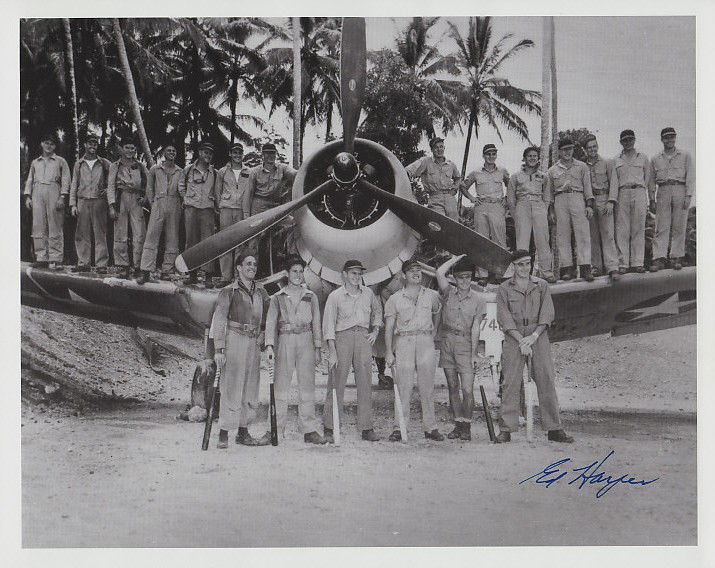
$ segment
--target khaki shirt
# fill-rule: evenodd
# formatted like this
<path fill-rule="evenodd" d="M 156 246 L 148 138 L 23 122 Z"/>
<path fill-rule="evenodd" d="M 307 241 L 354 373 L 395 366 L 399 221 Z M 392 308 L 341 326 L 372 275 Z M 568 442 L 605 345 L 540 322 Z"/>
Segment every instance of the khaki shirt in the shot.
<path fill-rule="evenodd" d="M 89 199 L 106 198 L 107 192 L 108 173 L 111 166 L 110 161 L 98 156 L 91 168 L 85 157 L 78 160 L 74 165 L 70 187 L 70 206 L 77 206 L 78 199 Z"/>
<path fill-rule="evenodd" d="M 592 191 L 594 195 L 600 195 L 607 194 L 609 201 L 617 202 L 618 193 L 618 187 L 612 187 L 610 182 L 612 166 L 612 162 L 604 159 L 598 155 L 596 159 L 593 163 L 588 160 L 585 162 L 589 169 Z"/>
<path fill-rule="evenodd" d="M 442 303 L 441 326 L 447 326 L 456 330 L 469 333 L 471 331 L 475 318 L 481 320 L 486 313 L 486 303 L 482 297 L 473 290 L 469 289 L 466 296 L 460 298 L 457 288 L 451 286 L 441 297 Z"/>
<path fill-rule="evenodd" d="M 502 330 L 505 334 L 510 330 L 518 330 L 523 336 L 533 333 L 538 325 L 551 325 L 555 316 L 554 307 L 548 284 L 544 280 L 531 276 L 525 292 L 518 290 L 516 285 L 515 276 L 501 283 L 497 291 L 497 320 Z"/>
<path fill-rule="evenodd" d="M 536 170 L 530 173 L 524 165 L 519 172 L 510 177 L 507 189 L 507 202 L 510 209 L 514 209 L 517 201 L 523 199 L 538 200 L 540 199 L 549 204 L 552 198 L 548 195 L 546 179 L 542 171 Z"/>
<path fill-rule="evenodd" d="M 220 290 L 216 305 L 212 322 L 212 327 L 215 349 L 224 349 L 227 326 L 228 322 L 233 322 L 252 325 L 257 329 L 265 329 L 266 314 L 268 309 L 269 299 L 268 295 L 264 288 L 254 282 L 249 290 L 242 282 L 236 280 L 230 285 Z"/>
<path fill-rule="evenodd" d="M 270 201 L 274 201 L 277 204 L 281 202 L 284 195 L 289 191 L 296 174 L 296 170 L 285 164 L 276 164 L 276 169 L 272 172 L 268 171 L 262 165 L 254 168 L 250 171 L 248 186 L 249 191 L 252 198 L 258 198 Z"/>
<path fill-rule="evenodd" d="M 461 176 L 457 167 L 451 160 L 445 159 L 441 162 L 436 162 L 432 156 L 424 156 L 410 164 L 405 168 L 410 178 L 420 178 L 423 187 L 429 194 L 444 193 L 456 194 Z"/>
<path fill-rule="evenodd" d="M 626 187 L 637 187 L 648 188 L 651 168 L 647 156 L 637 151 L 632 159 L 627 158 L 623 152 L 614 158 L 610 179 L 611 185 L 619 189 Z"/>
<path fill-rule="evenodd" d="M 464 180 L 463 185 L 466 191 L 474 182 L 477 196 L 485 197 L 493 199 L 500 199 L 504 197 L 504 187 L 508 185 L 509 181 L 509 173 L 505 168 L 497 167 L 491 172 L 483 167 L 481 169 L 472 171 Z"/>
<path fill-rule="evenodd" d="M 146 194 L 148 200 L 151 204 L 157 199 L 168 197 L 179 198 L 178 187 L 184 170 L 174 163 L 173 169 L 168 167 L 165 161 L 164 163 L 153 166 L 149 171 Z"/>
<path fill-rule="evenodd" d="M 694 189 L 694 169 L 690 154 L 676 148 L 674 154 L 669 156 L 663 152 L 655 156 L 651 162 L 650 181 L 651 188 L 654 184 L 661 185 L 666 185 L 676 183 L 686 186 L 686 195 L 692 196 Z"/>
<path fill-rule="evenodd" d="M 196 161 L 188 166 L 185 167 L 179 181 L 178 191 L 184 201 L 184 205 L 200 209 L 215 208 L 214 195 L 214 188 L 216 173 L 212 165 L 208 165 L 207 171 L 203 172 L 196 167 Z"/>
<path fill-rule="evenodd" d="M 341 286 L 335 290 L 328 296 L 323 313 L 323 336 L 326 341 L 335 339 L 336 332 L 343 331 L 355 326 L 378 328 L 382 326 L 382 305 L 371 289 L 360 285 L 360 293 L 356 296 L 351 296 L 345 287 Z"/>
<path fill-rule="evenodd" d="M 394 332 L 398 334 L 409 331 L 424 331 L 431 332 L 434 328 L 432 315 L 441 312 L 441 304 L 439 295 L 437 291 L 421 286 L 415 303 L 407 294 L 404 288 L 390 296 L 385 305 L 385 317 L 395 317 L 395 323 Z"/>
<path fill-rule="evenodd" d="M 146 167 L 141 162 L 134 160 L 129 164 L 124 164 L 120 159 L 110 165 L 107 191 L 108 201 L 110 205 L 116 203 L 119 191 L 128 191 L 136 193 L 143 193 L 145 189 L 145 185 L 148 178 L 148 173 Z"/>
<path fill-rule="evenodd" d="M 304 285 L 302 293 L 297 301 L 283 288 L 271 297 L 266 322 L 266 334 L 265 345 L 275 345 L 280 326 L 287 325 L 300 328 L 309 327 L 312 331 L 314 346 L 319 349 L 322 343 L 319 301 L 316 295 Z"/>
<path fill-rule="evenodd" d="M 560 160 L 555 163 L 548 171 L 547 182 L 547 190 L 552 200 L 560 193 L 570 190 L 583 193 L 584 200 L 588 200 L 593 198 L 590 172 L 588 166 L 584 163 L 575 159 L 568 166 Z"/>
<path fill-rule="evenodd" d="M 69 193 L 70 179 L 70 172 L 69 167 L 65 159 L 55 154 L 45 157 L 41 156 L 32 161 L 28 174 L 23 194 L 31 196 L 35 188 L 39 185 L 52 185 L 59 186 L 60 192 L 64 195 Z"/>
<path fill-rule="evenodd" d="M 249 182 L 250 170 L 243 166 L 237 179 L 230 162 L 217 172 L 214 190 L 214 195 L 215 203 L 219 203 L 219 208 L 241 209 L 243 205 L 242 201 Z"/>

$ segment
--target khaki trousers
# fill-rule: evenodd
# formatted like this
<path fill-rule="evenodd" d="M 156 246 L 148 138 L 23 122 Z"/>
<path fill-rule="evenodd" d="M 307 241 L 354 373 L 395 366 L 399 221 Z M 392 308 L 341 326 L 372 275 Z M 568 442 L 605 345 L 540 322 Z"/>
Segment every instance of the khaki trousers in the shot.
<path fill-rule="evenodd" d="M 600 270 L 609 273 L 618 269 L 619 261 L 619 257 L 615 239 L 615 208 L 611 215 L 606 215 L 606 206 L 608 202 L 608 194 L 594 195 L 594 215 L 590 220 L 591 246 L 591 265 Z"/>
<path fill-rule="evenodd" d="M 282 333 L 278 335 L 274 382 L 278 432 L 284 432 L 287 420 L 288 400 L 288 392 L 294 372 L 297 376 L 299 401 L 298 406 L 298 413 L 300 429 L 303 434 L 317 431 L 317 424 L 315 410 L 315 350 L 313 342 L 313 336 L 311 332 L 297 334 Z"/>
<path fill-rule="evenodd" d="M 336 332 L 337 366 L 329 371 L 323 420 L 325 428 L 333 429 L 332 403 L 332 390 L 335 385 L 341 425 L 345 423 L 344 412 L 344 395 L 347 378 L 351 366 L 353 367 L 357 392 L 358 416 L 358 429 L 361 431 L 373 428 L 373 420 L 371 396 L 372 361 L 372 347 L 367 340 L 367 330 L 359 327 L 354 327 L 347 330 Z"/>
<path fill-rule="evenodd" d="M 507 248 L 506 239 L 506 222 L 505 218 L 506 212 L 504 206 L 501 202 L 497 203 L 490 203 L 484 202 L 474 207 L 474 227 L 477 232 L 488 238 L 504 248 Z M 478 277 L 487 277 L 488 271 L 478 267 L 477 271 Z"/>
<path fill-rule="evenodd" d="M 200 209 L 192 206 L 186 206 L 184 212 L 185 216 L 186 242 L 186 249 L 191 247 L 214 234 L 215 225 L 213 208 L 204 208 Z M 200 269 L 210 273 L 213 266 L 213 262 L 209 262 L 201 266 Z"/>
<path fill-rule="evenodd" d="M 395 379 L 401 399 L 402 410 L 408 429 L 410 421 L 410 400 L 416 376 L 421 403 L 423 431 L 429 432 L 437 427 L 434 408 L 434 381 L 436 366 L 436 354 L 432 335 L 423 334 L 411 336 L 397 336 L 395 350 Z M 395 415 L 395 430 L 399 430 L 399 421 Z"/>
<path fill-rule="evenodd" d="M 91 262 L 92 235 L 94 234 L 95 250 L 95 266 L 100 267 L 106 267 L 108 263 L 107 228 L 107 220 L 108 206 L 106 198 L 93 198 L 89 199 L 79 198 L 77 204 L 78 211 L 75 238 L 75 244 L 79 265 L 89 266 Z"/>
<path fill-rule="evenodd" d="M 32 235 L 36 261 L 63 262 L 64 238 L 63 232 L 64 210 L 56 210 L 56 204 L 60 196 L 60 188 L 58 184 L 34 184 L 32 198 Z"/>
<path fill-rule="evenodd" d="M 685 185 L 662 185 L 658 187 L 657 194 L 656 223 L 655 237 L 653 243 L 653 259 L 664 258 L 680 258 L 685 256 L 685 244 L 688 210 L 683 210 L 683 204 L 685 197 Z M 667 249 L 670 241 L 670 251 Z"/>
<path fill-rule="evenodd" d="M 260 356 L 260 347 L 258 339 L 241 334 L 229 328 L 227 329 L 225 350 L 226 356 L 226 363 L 221 376 L 220 385 L 220 394 L 219 428 L 223 430 L 232 430 L 241 427 L 246 427 L 256 419 L 256 412 L 258 405 L 258 399 Z"/>
<path fill-rule="evenodd" d="M 179 252 L 179 233 L 181 213 L 181 198 L 167 196 L 155 200 L 151 212 L 141 259 L 141 270 L 153 272 L 156 268 L 156 260 L 160 239 L 163 232 L 165 242 L 165 247 L 162 271 L 167 272 L 173 268 L 175 259 Z"/>
<path fill-rule="evenodd" d="M 432 209 L 453 220 L 458 221 L 459 219 L 457 203 L 457 199 L 449 193 L 434 193 L 429 195 L 428 208 Z"/>
<path fill-rule="evenodd" d="M 138 193 L 122 190 L 119 202 L 119 212 L 114 224 L 114 262 L 116 266 L 129 266 L 128 249 L 128 234 L 129 226 L 131 224 L 133 249 L 133 264 L 135 268 L 140 266 L 146 231 L 143 208 L 139 201 L 142 196 Z"/>
<path fill-rule="evenodd" d="M 243 220 L 243 210 L 240 208 L 221 208 L 219 213 L 220 231 L 234 224 L 239 221 Z M 221 272 L 221 276 L 223 280 L 228 281 L 233 280 L 234 272 L 234 262 L 236 250 L 234 250 L 220 257 L 219 261 Z"/>
<path fill-rule="evenodd" d="M 553 257 L 549 241 L 549 230 L 547 213 L 548 205 L 540 198 L 536 199 L 528 198 L 518 199 L 514 212 L 517 249 L 529 250 L 531 237 L 533 233 L 539 267 L 544 276 L 553 276 Z"/>
<path fill-rule="evenodd" d="M 557 226 L 557 240 L 560 268 L 573 267 L 573 253 L 571 243 L 572 230 L 575 237 L 577 263 L 581 265 L 591 263 L 591 249 L 589 224 L 585 211 L 586 207 L 583 194 L 578 192 L 556 194 L 554 204 Z"/>
<path fill-rule="evenodd" d="M 539 412 L 542 430 L 556 430 L 562 428 L 559 415 L 559 405 L 554 383 L 555 375 L 548 336 L 544 331 L 532 347 L 532 363 L 534 374 L 533 380 L 536 384 L 539 404 Z M 503 341 L 502 362 L 503 376 L 504 378 L 499 420 L 499 426 L 502 431 L 514 432 L 518 431 L 518 420 L 520 409 L 520 397 L 525 357 L 521 355 L 518 342 L 508 334 Z"/>
<path fill-rule="evenodd" d="M 648 205 L 647 189 L 640 187 L 619 189 L 618 204 L 616 215 L 616 240 L 620 258 L 620 265 L 624 267 L 640 267 L 644 265 L 645 240 L 645 224 Z"/>

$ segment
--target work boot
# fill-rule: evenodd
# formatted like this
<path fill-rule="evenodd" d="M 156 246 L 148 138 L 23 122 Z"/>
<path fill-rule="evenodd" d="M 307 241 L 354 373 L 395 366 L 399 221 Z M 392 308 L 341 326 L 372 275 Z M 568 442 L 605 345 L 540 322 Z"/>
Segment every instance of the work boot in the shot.
<path fill-rule="evenodd" d="M 130 270 L 129 266 L 118 266 L 116 274 L 117 278 L 125 279 L 129 279 L 130 275 Z"/>
<path fill-rule="evenodd" d="M 373 429 L 362 430 L 362 440 L 374 442 L 374 441 L 378 441 L 380 440 L 379 436 L 375 433 Z"/>
<path fill-rule="evenodd" d="M 673 270 L 681 270 L 683 267 L 683 258 L 673 258 L 671 262 Z"/>
<path fill-rule="evenodd" d="M 38 261 L 31 263 L 31 267 L 36 268 L 48 268 L 49 266 L 49 262 L 47 261 Z"/>
<path fill-rule="evenodd" d="M 598 267 L 594 267 L 592 266 L 591 272 L 594 277 L 598 277 L 601 276 L 601 271 Z"/>
<path fill-rule="evenodd" d="M 426 439 L 437 441 L 442 441 L 444 440 L 444 436 L 435 428 L 430 432 L 424 432 L 424 435 Z"/>
<path fill-rule="evenodd" d="M 506 431 L 500 431 L 500 433 L 496 436 L 495 441 L 495 443 L 507 443 L 511 441 L 511 437 L 510 432 Z"/>
<path fill-rule="evenodd" d="M 387 376 L 383 374 L 378 374 L 378 387 L 383 390 L 392 390 L 394 383 L 392 377 Z"/>
<path fill-rule="evenodd" d="M 621 274 L 622 275 L 627 273 L 628 272 L 628 268 L 624 266 L 620 266 L 618 270 L 619 274 Z"/>
<path fill-rule="evenodd" d="M 61 269 L 61 264 L 57 262 L 52 262 L 51 260 L 48 265 L 49 270 L 57 270 Z"/>
<path fill-rule="evenodd" d="M 186 282 L 187 285 L 193 285 L 197 283 L 197 276 L 196 271 L 190 271 L 187 279 Z"/>
<path fill-rule="evenodd" d="M 90 272 L 91 269 L 89 265 L 83 264 L 78 264 L 75 266 L 71 267 L 70 271 L 76 273 L 83 273 Z"/>
<path fill-rule="evenodd" d="M 657 272 L 665 268 L 665 259 L 661 258 L 658 258 L 653 261 L 650 266 L 650 271 L 653 272 Z"/>
<path fill-rule="evenodd" d="M 572 267 L 565 267 L 560 269 L 560 279 L 564 281 L 568 281 L 574 278 L 573 270 Z"/>
<path fill-rule="evenodd" d="M 592 273 L 591 264 L 584 264 L 579 266 L 580 277 L 586 281 L 591 282 L 595 279 Z"/>
<path fill-rule="evenodd" d="M 574 438 L 567 435 L 564 430 L 560 429 L 558 430 L 548 430 L 548 441 L 552 441 L 564 443 L 574 443 Z"/>
<path fill-rule="evenodd" d="M 249 446 L 253 446 L 256 445 L 256 440 L 252 437 L 248 431 L 247 427 L 239 427 L 238 432 L 234 441 L 238 444 Z"/>
<path fill-rule="evenodd" d="M 100 267 L 96 267 L 96 273 L 99 274 L 107 274 L 108 269 L 107 268 L 106 266 L 102 266 Z"/>
<path fill-rule="evenodd" d="M 620 272 L 617 270 L 613 270 L 609 272 L 609 275 L 612 281 L 616 281 L 620 280 L 621 276 Z"/>
<path fill-rule="evenodd" d="M 632 272 L 641 274 L 646 272 L 646 270 L 644 266 L 636 266 L 638 267 L 633 267 L 631 268 Z"/>
<path fill-rule="evenodd" d="M 219 438 L 217 446 L 218 449 L 227 449 L 228 447 L 228 431 L 226 430 L 221 429 L 219 432 Z"/>
<path fill-rule="evenodd" d="M 457 439 L 461 437 L 462 431 L 462 424 L 464 424 L 460 421 L 457 421 L 453 430 L 447 434 L 447 438 L 450 439 Z"/>
<path fill-rule="evenodd" d="M 462 431 L 460 436 L 460 440 L 467 441 L 471 441 L 472 438 L 471 433 L 471 423 L 469 422 L 462 422 Z"/>
<path fill-rule="evenodd" d="M 134 278 L 138 278 L 141 276 L 142 272 L 141 268 L 139 267 L 134 267 L 132 273 Z"/>
<path fill-rule="evenodd" d="M 146 271 L 141 271 L 141 273 L 137 279 L 136 280 L 137 284 L 141 285 L 147 282 L 151 281 L 151 277 L 150 272 L 145 270 Z"/>
<path fill-rule="evenodd" d="M 327 428 L 328 427 L 324 428 L 324 433 L 323 438 L 324 436 L 325 443 L 334 444 L 334 442 L 333 429 Z"/>
<path fill-rule="evenodd" d="M 322 445 L 326 443 L 325 439 L 316 432 L 314 431 L 304 434 L 304 442 L 318 445 Z"/>
<path fill-rule="evenodd" d="M 402 438 L 400 430 L 394 430 L 389 437 L 388 440 L 392 442 L 398 442 L 402 440 Z"/>
<path fill-rule="evenodd" d="M 166 281 L 170 281 L 172 278 L 172 273 L 169 271 L 163 271 L 163 269 L 160 273 L 160 277 L 159 275 L 160 280 Z"/>

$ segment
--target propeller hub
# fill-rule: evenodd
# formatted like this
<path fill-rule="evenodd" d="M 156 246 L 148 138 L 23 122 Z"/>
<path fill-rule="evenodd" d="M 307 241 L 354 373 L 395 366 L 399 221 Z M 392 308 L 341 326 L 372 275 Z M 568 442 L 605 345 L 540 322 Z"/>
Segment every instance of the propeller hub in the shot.
<path fill-rule="evenodd" d="M 333 166 L 332 177 L 339 185 L 349 185 L 354 183 L 358 178 L 360 174 L 360 169 L 356 158 L 351 154 L 347 152 L 340 152 L 335 157 L 333 161 Z"/>

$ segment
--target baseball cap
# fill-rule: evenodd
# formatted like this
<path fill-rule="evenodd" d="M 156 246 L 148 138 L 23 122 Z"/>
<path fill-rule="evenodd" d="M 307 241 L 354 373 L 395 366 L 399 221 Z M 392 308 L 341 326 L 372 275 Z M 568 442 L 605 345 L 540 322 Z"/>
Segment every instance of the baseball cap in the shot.
<path fill-rule="evenodd" d="M 661 138 L 668 136 L 675 136 L 676 132 L 674 128 L 672 127 L 666 127 L 662 129 L 661 134 Z"/>
<path fill-rule="evenodd" d="M 635 137 L 634 131 L 630 129 L 625 129 L 627 130 L 623 130 L 620 134 L 620 140 L 622 141 L 626 139 L 632 138 L 636 138 Z"/>
<path fill-rule="evenodd" d="M 345 272 L 356 268 L 364 271 L 366 270 L 365 268 L 359 260 L 357 260 L 351 259 L 353 260 L 348 260 L 345 262 L 342 270 Z"/>
<path fill-rule="evenodd" d="M 401 269 L 403 273 L 407 272 L 415 266 L 420 267 L 420 263 L 417 259 L 413 258 L 404 261 Z"/>
<path fill-rule="evenodd" d="M 473 273 L 475 269 L 475 264 L 465 256 L 458 261 L 455 264 L 452 269 L 452 273 L 454 274 L 466 272 Z"/>
<path fill-rule="evenodd" d="M 266 143 L 262 145 L 262 152 L 277 152 L 277 149 L 274 143 Z"/>
<path fill-rule="evenodd" d="M 490 151 L 495 151 L 496 153 L 497 149 L 496 146 L 493 144 L 485 144 L 483 147 L 483 154 L 484 154 Z"/>
<path fill-rule="evenodd" d="M 574 147 L 574 143 L 572 139 L 568 138 L 564 138 L 559 140 L 558 144 L 558 148 L 560 149 L 570 147 Z"/>

